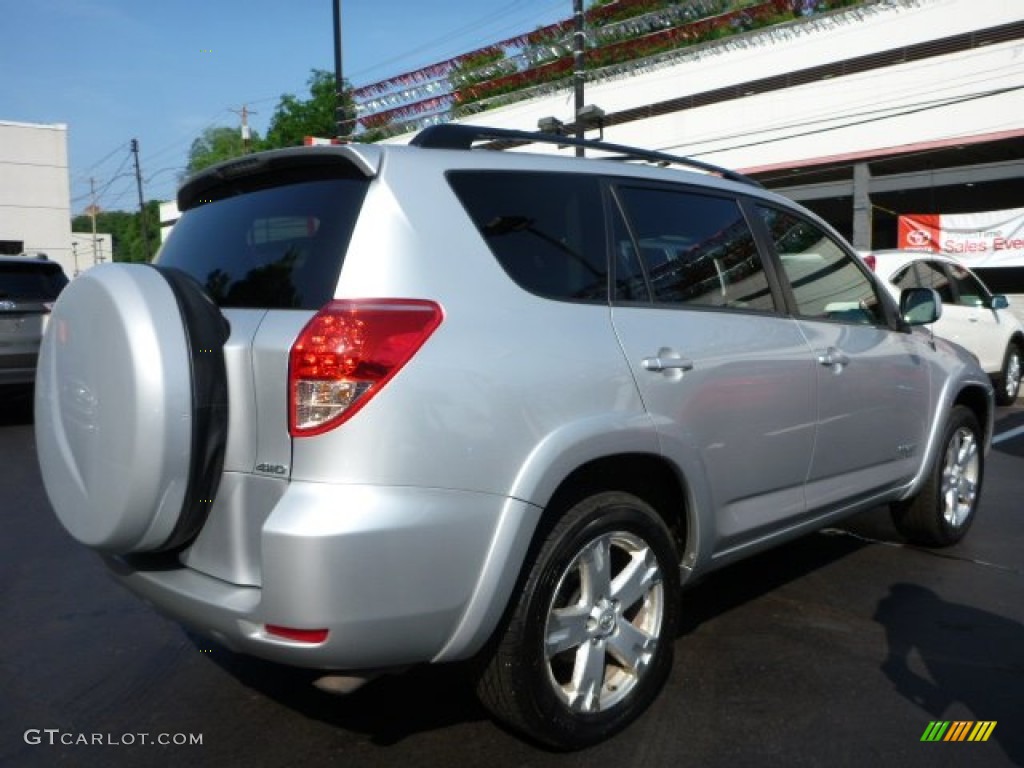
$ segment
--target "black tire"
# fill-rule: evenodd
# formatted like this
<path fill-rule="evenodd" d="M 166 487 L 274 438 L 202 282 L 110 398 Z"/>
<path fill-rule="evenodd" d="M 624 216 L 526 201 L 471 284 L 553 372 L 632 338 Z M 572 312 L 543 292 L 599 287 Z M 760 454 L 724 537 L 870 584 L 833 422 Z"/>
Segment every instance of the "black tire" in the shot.
<path fill-rule="evenodd" d="M 929 547 L 946 547 L 957 543 L 963 538 L 974 519 L 979 501 L 984 470 L 983 439 L 981 429 L 975 415 L 965 406 L 957 406 L 952 409 L 943 434 L 942 446 L 925 484 L 918 496 L 891 506 L 892 519 L 898 531 L 912 543 Z"/>
<path fill-rule="evenodd" d="M 500 721 L 542 743 L 560 749 L 579 749 L 598 742 L 625 728 L 645 710 L 658 693 L 671 669 L 678 612 L 678 559 L 671 534 L 656 510 L 635 495 L 606 491 L 586 498 L 568 510 L 541 544 L 509 620 L 477 685 L 480 700 Z M 574 674 L 582 677 L 582 684 L 573 683 Z M 561 619 L 560 627 L 552 627 L 552 619 Z M 548 645 L 557 642 L 549 655 Z"/>
<path fill-rule="evenodd" d="M 1010 342 L 1005 353 L 1003 365 L 995 384 L 995 399 L 997 404 L 1001 406 L 1013 405 L 1017 399 L 1020 390 L 1022 373 L 1024 366 L 1024 357 L 1019 346 L 1016 342 Z"/>
<path fill-rule="evenodd" d="M 174 551 L 190 543 L 205 523 L 220 481 L 227 439 L 228 419 L 227 373 L 222 349 L 230 334 L 229 324 L 209 295 L 199 283 L 185 272 L 173 268 L 154 266 L 171 288 L 177 301 L 188 345 L 192 390 L 192 446 L 187 486 L 181 514 L 169 538 L 154 551 Z"/>

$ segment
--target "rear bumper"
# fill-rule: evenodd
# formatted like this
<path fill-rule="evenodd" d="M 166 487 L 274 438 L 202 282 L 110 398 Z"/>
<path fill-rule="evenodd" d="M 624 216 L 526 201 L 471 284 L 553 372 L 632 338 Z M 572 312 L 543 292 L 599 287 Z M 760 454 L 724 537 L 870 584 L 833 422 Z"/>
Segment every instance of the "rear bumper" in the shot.
<path fill-rule="evenodd" d="M 470 492 L 423 488 L 330 485 L 292 482 L 280 498 L 260 530 L 261 584 L 237 585 L 179 564 L 154 566 L 143 558 L 108 557 L 106 561 L 118 580 L 163 613 L 239 652 L 301 667 L 355 671 L 461 658 L 473 653 L 489 635 L 508 599 L 540 510 L 518 500 Z M 267 634 L 267 624 L 299 629 L 328 629 L 327 640 L 318 644 L 296 642 Z"/>

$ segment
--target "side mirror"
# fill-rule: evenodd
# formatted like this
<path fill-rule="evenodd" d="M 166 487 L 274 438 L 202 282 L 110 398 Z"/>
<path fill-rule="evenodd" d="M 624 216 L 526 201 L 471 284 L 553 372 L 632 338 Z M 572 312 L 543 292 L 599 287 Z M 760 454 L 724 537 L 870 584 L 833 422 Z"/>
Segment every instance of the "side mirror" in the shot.
<path fill-rule="evenodd" d="M 1005 295 L 997 294 L 991 297 L 989 304 L 989 308 L 993 310 L 1009 309 L 1009 301 Z"/>
<path fill-rule="evenodd" d="M 900 293 L 900 314 L 910 326 L 932 324 L 941 317 L 942 305 L 940 296 L 934 289 L 926 288 L 909 288 Z"/>

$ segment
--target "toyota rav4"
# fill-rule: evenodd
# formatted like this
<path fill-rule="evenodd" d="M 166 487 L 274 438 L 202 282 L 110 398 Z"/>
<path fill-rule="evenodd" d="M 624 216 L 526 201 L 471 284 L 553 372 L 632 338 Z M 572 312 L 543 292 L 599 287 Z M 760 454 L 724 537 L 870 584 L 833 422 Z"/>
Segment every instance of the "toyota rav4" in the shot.
<path fill-rule="evenodd" d="M 319 671 L 339 689 L 412 664 L 474 659 L 482 702 L 504 723 L 551 746 L 575 749 L 605 738 L 635 719 L 654 698 L 671 668 L 683 584 L 738 559 L 874 506 L 889 504 L 898 530 L 915 543 L 940 547 L 958 542 L 975 518 L 993 418 L 992 384 L 969 353 L 911 325 L 934 322 L 942 304 L 929 288 L 906 291 L 898 307 L 846 242 L 818 217 L 738 174 L 688 159 L 608 143 L 450 124 L 425 130 L 408 146 L 350 145 L 277 150 L 223 163 L 188 180 L 177 195 L 182 215 L 153 265 L 103 264 L 74 280 L 56 303 L 41 352 L 36 395 L 38 453 L 51 505 L 71 536 L 101 553 L 120 582 L 167 614 L 237 651 Z M 589 159 L 509 150 L 537 141 L 585 146 Z"/>

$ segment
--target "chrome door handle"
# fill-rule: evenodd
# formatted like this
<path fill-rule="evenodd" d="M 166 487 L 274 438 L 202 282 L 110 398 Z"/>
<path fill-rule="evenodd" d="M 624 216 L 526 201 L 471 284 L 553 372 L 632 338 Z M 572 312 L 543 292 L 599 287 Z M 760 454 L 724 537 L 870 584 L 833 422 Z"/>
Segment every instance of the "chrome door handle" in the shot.
<path fill-rule="evenodd" d="M 827 350 L 817 356 L 817 362 L 821 365 L 832 368 L 837 373 L 850 362 L 850 358 L 839 350 L 830 346 Z"/>
<path fill-rule="evenodd" d="M 657 372 L 673 369 L 684 371 L 689 371 L 693 369 L 694 365 L 693 361 L 688 359 L 679 358 L 650 357 L 643 359 L 642 364 L 643 368 L 648 371 Z"/>

